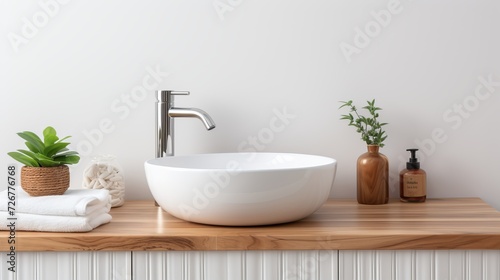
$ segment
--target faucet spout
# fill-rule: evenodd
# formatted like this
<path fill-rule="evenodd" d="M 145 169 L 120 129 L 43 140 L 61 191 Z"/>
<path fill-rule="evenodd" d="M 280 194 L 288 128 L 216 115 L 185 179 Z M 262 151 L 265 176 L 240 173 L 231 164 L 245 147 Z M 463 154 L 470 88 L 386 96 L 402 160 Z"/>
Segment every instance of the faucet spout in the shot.
<path fill-rule="evenodd" d="M 178 118 L 179 117 L 197 118 L 201 120 L 205 126 L 207 130 L 211 130 L 211 129 L 215 128 L 215 124 L 211 117 L 204 111 L 200 109 L 194 108 L 177 108 L 173 107 L 175 108 L 170 108 L 169 112 L 169 116 L 172 117 Z"/>

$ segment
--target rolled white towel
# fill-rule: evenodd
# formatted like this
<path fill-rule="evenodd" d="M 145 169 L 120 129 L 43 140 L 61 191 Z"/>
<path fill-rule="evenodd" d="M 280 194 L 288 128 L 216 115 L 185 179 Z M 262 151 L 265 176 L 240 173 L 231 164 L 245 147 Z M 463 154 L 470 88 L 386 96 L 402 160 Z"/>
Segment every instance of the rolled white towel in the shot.
<path fill-rule="evenodd" d="M 62 195 L 36 196 L 30 196 L 19 186 L 17 189 L 15 212 L 19 214 L 23 213 L 26 214 L 49 215 L 62 216 L 86 216 L 98 210 L 105 209 L 105 212 L 109 212 L 111 205 L 109 191 L 104 189 L 97 190 L 81 189 L 69 189 Z M 8 211 L 8 203 L 7 190 L 0 192 L 0 211 Z"/>

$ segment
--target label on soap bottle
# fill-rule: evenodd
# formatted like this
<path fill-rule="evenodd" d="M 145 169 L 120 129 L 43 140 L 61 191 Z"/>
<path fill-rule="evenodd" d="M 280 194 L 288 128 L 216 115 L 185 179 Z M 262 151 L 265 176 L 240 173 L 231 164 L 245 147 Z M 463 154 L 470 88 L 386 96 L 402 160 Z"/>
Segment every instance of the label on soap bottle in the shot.
<path fill-rule="evenodd" d="M 426 178 L 425 174 L 405 174 L 403 177 L 403 193 L 405 197 L 419 197 L 426 196 Z"/>

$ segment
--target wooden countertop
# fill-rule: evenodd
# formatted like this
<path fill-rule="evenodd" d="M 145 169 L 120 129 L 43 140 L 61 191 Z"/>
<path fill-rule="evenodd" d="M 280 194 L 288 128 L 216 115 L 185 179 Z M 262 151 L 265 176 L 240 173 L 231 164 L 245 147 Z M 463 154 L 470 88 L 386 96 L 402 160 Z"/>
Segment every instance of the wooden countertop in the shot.
<path fill-rule="evenodd" d="M 203 225 L 183 221 L 173 217 L 154 205 L 153 201 L 127 201 L 124 206 L 110 210 L 113 217 L 112 223 L 101 226 L 91 232 L 83 233 L 16 232 L 16 251 L 85 251 L 92 250 L 115 251 L 169 250 L 311 250 L 322 249 L 345 250 L 384 249 L 500 249 L 500 213 L 478 198 L 455 198 L 453 199 L 428 199 L 426 203 L 412 204 L 391 200 L 389 204 L 372 206 L 359 204 L 353 199 L 344 200 L 332 199 L 326 202 L 323 207 L 309 217 L 297 222 L 279 225 L 260 227 L 224 227 Z M 9 232 L 0 231 L 0 251 L 6 251 L 9 247 L 8 241 Z"/>

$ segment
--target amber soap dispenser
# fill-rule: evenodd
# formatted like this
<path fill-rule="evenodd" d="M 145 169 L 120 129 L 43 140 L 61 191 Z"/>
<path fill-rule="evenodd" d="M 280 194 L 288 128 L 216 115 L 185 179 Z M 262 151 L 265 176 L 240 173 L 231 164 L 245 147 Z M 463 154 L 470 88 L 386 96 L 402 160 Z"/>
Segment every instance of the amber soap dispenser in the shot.
<path fill-rule="evenodd" d="M 416 152 L 419 149 L 406 149 L 412 154 L 409 160 L 406 164 L 406 168 L 400 172 L 400 197 L 401 201 L 406 202 L 425 202 L 426 198 L 426 172 L 420 168 L 420 163 L 416 157 Z"/>

